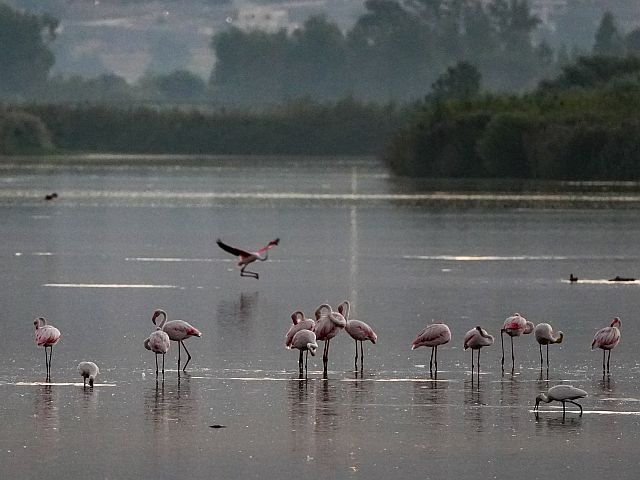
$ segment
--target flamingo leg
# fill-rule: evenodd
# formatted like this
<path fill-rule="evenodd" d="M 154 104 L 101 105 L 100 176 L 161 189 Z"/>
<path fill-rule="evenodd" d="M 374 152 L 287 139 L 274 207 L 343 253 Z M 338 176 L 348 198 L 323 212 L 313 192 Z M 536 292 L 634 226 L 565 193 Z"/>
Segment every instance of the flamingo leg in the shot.
<path fill-rule="evenodd" d="M 181 358 L 181 341 L 176 342 L 178 343 L 179 354 L 178 355 L 178 365 L 177 369 L 179 373 L 180 370 Z"/>
<path fill-rule="evenodd" d="M 156 352 L 155 356 L 156 368 L 156 377 L 158 374 L 158 355 Z"/>
<path fill-rule="evenodd" d="M 240 275 L 244 277 L 251 277 L 257 279 L 259 279 L 259 277 L 258 273 L 246 270 L 247 265 L 245 265 L 241 268 L 240 273 Z"/>
<path fill-rule="evenodd" d="M 180 341 L 180 343 L 185 350 L 186 353 L 188 357 L 187 361 L 184 366 L 182 371 L 186 371 L 186 368 L 192 357 L 184 344 L 183 341 Z"/>
<path fill-rule="evenodd" d="M 299 357 L 299 373 L 302 373 L 303 371 L 303 350 L 300 350 Z"/>
<path fill-rule="evenodd" d="M 563 409 L 563 419 L 564 419 L 566 412 L 566 402 L 564 401 L 562 401 Z"/>
<path fill-rule="evenodd" d="M 432 347 L 432 349 L 430 359 L 430 375 L 433 376 L 433 360 L 435 347 Z"/>
<path fill-rule="evenodd" d="M 540 370 L 544 369 L 543 368 L 543 357 L 542 348 L 542 344 L 539 344 L 540 362 Z"/>
<path fill-rule="evenodd" d="M 363 341 L 360 341 L 360 351 L 361 369 L 361 373 L 363 370 Z"/>
<path fill-rule="evenodd" d="M 472 379 L 473 381 L 474 367 L 474 356 L 473 349 L 471 349 L 471 353 L 472 353 L 471 357 L 472 371 L 471 370 L 472 375 Z"/>
<path fill-rule="evenodd" d="M 481 348 L 479 348 L 478 351 L 477 366 L 477 370 L 478 384 L 479 386 L 480 372 L 480 356 Z"/>
<path fill-rule="evenodd" d="M 51 373 L 51 368 L 52 360 L 51 362 L 52 356 L 52 351 L 53 347 L 51 346 L 49 346 L 49 353 L 48 370 L 48 375 L 50 379 Z"/>
<path fill-rule="evenodd" d="M 358 342 L 357 340 L 353 340 L 355 341 L 355 359 L 354 368 L 357 372 L 358 354 Z"/>
<path fill-rule="evenodd" d="M 165 367 L 165 354 L 162 354 L 162 373 L 164 379 Z"/>
<path fill-rule="evenodd" d="M 602 363 L 603 371 L 603 375 L 606 371 L 605 366 L 605 362 L 606 350 L 603 349 L 603 359 Z"/>
<path fill-rule="evenodd" d="M 325 344 L 323 356 L 323 374 L 324 378 L 326 378 L 328 373 L 328 364 L 329 344 L 330 340 L 328 338 L 325 342 Z"/>
<path fill-rule="evenodd" d="M 546 355 L 547 375 L 548 377 L 549 367 L 549 344 L 547 344 L 546 349 Z"/>
<path fill-rule="evenodd" d="M 46 376 L 48 380 L 49 374 L 49 367 L 47 351 L 47 347 L 45 345 L 44 349 L 45 353 L 45 360 Z"/>
<path fill-rule="evenodd" d="M 611 372 L 610 371 L 610 362 L 611 350 L 608 351 L 607 362 L 607 373 Z M 50 361 L 50 365 L 51 367 L 51 363 Z"/>
<path fill-rule="evenodd" d="M 435 372 L 436 378 L 437 376 L 438 369 L 437 362 L 437 345 L 435 348 L 435 356 L 434 360 Z"/>
<path fill-rule="evenodd" d="M 513 337 L 511 337 L 511 346 L 512 364 L 512 373 L 514 372 L 515 366 L 514 348 L 513 345 Z"/>
<path fill-rule="evenodd" d="M 504 330 L 501 330 L 501 338 L 502 356 L 501 364 L 502 366 L 502 372 L 504 375 L 504 362 L 505 358 L 504 353 L 504 345 L 503 336 Z"/>
<path fill-rule="evenodd" d="M 308 356 L 309 352 L 307 349 L 305 359 L 305 368 L 304 366 L 305 374 L 305 378 L 307 378 L 308 372 Z M 302 373 L 301 371 L 300 373 Z"/>

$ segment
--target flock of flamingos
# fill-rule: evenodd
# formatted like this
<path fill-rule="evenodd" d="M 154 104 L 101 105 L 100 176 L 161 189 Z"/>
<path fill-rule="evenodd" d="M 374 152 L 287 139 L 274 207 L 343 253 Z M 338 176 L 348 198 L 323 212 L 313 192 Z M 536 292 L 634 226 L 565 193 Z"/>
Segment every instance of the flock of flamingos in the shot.
<path fill-rule="evenodd" d="M 368 341 L 375 344 L 378 336 L 367 323 L 350 318 L 350 301 L 344 301 L 334 310 L 329 304 L 321 304 L 315 311 L 315 319 L 305 318 L 303 311 L 297 310 L 291 314 L 293 324 L 285 334 L 285 348 L 299 350 L 299 373 L 306 376 L 309 352 L 314 357 L 318 348 L 317 341 L 324 341 L 323 364 L 323 378 L 327 377 L 330 340 L 343 329 L 355 340 L 355 369 L 358 370 L 358 359 L 360 359 L 360 371 L 363 371 L 363 342 Z M 156 355 L 156 376 L 161 371 L 164 377 L 164 356 L 169 350 L 171 341 L 178 342 L 178 372 L 181 365 L 181 349 L 184 348 L 187 358 L 182 370 L 186 370 L 191 357 L 183 341 L 191 337 L 199 337 L 203 334 L 195 327 L 183 320 L 167 320 L 166 311 L 158 309 L 153 312 L 152 319 L 155 329 L 144 342 L 144 347 Z M 548 323 L 533 324 L 517 312 L 505 320 L 500 331 L 502 348 L 502 370 L 504 374 L 504 333 L 511 338 L 512 374 L 516 365 L 512 338 L 533 333 L 540 348 L 540 367 L 542 371 L 544 363 L 542 346 L 546 346 L 546 366 L 548 374 L 549 364 L 548 348 L 550 344 L 562 343 L 564 333 L 555 331 Z M 422 346 L 431 347 L 430 368 L 431 377 L 437 377 L 437 347 L 451 342 L 451 331 L 445 323 L 434 323 L 424 328 L 411 343 L 412 350 Z M 61 336 L 60 330 L 46 322 L 45 318 L 39 317 L 34 320 L 36 345 L 45 349 L 46 377 L 50 382 L 52 352 L 53 346 L 57 344 Z M 602 328 L 595 334 L 591 347 L 603 349 L 603 373 L 609 373 L 611 351 L 620 341 L 620 320 L 616 316 L 609 326 Z M 574 400 L 587 396 L 587 392 L 570 385 L 558 385 L 537 396 L 534 411 L 538 414 L 539 403 L 557 401 L 562 403 L 564 416 L 567 402 L 579 407 L 582 416 L 582 406 Z M 476 368 L 473 351 L 477 349 L 477 373 L 479 382 L 481 349 L 494 344 L 494 337 L 477 325 L 466 333 L 464 339 L 464 350 L 471 349 L 472 379 Z M 258 279 L 258 273 L 246 271 L 246 266 L 257 260 L 267 260 L 268 250 L 279 244 L 277 239 L 254 253 L 227 245 L 218 240 L 218 245 L 227 252 L 239 257 L 238 265 L 241 269 L 241 276 L 249 276 Z M 87 379 L 91 388 L 100 369 L 94 362 L 83 361 L 77 366 L 86 388 Z M 162 355 L 162 369 L 158 364 L 158 355 Z"/>

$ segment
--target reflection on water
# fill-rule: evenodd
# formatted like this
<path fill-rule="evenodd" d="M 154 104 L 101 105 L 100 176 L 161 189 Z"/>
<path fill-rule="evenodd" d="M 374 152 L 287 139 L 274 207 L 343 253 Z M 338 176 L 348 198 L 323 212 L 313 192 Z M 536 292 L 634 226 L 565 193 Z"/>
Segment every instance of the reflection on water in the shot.
<path fill-rule="evenodd" d="M 235 325 L 242 329 L 244 323 L 250 323 L 256 320 L 256 309 L 259 299 L 259 292 L 255 291 L 250 293 L 242 292 L 237 296 L 230 298 L 223 299 L 218 302 L 217 309 L 217 321 L 222 324 L 227 324 L 231 326 Z"/>
<path fill-rule="evenodd" d="M 59 430 L 60 424 L 58 398 L 57 390 L 51 385 L 41 385 L 38 389 L 34 402 L 34 417 L 36 424 L 36 435 L 45 438 L 50 442 L 58 442 L 60 438 Z"/>

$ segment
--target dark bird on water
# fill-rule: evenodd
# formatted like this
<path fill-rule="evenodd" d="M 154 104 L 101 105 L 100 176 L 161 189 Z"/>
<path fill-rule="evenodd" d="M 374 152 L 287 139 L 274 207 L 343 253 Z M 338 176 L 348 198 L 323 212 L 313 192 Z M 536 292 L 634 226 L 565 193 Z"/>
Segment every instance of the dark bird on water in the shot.
<path fill-rule="evenodd" d="M 225 244 L 219 239 L 216 240 L 217 245 L 223 250 L 235 256 L 239 257 L 238 266 L 241 267 L 240 271 L 240 275 L 259 279 L 258 273 L 246 270 L 247 266 L 251 263 L 257 260 L 262 261 L 266 261 L 268 258 L 268 251 L 279 244 L 279 237 L 270 242 L 265 246 L 254 252 L 250 252 L 246 250 Z"/>
<path fill-rule="evenodd" d="M 54 199 L 58 197 L 58 194 L 55 192 L 48 194 L 45 196 L 45 200 L 49 201 Z"/>
<path fill-rule="evenodd" d="M 626 277 L 617 276 L 609 280 L 609 281 L 614 282 L 621 282 L 634 281 L 637 279 L 630 277 Z"/>
<path fill-rule="evenodd" d="M 578 277 L 574 276 L 571 272 L 569 279 L 569 281 L 573 283 L 574 282 L 578 282 Z"/>

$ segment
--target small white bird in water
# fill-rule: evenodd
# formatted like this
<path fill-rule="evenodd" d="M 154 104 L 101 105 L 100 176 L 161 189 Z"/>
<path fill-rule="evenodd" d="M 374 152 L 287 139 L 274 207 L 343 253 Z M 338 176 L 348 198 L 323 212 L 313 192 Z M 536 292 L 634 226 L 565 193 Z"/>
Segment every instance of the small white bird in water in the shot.
<path fill-rule="evenodd" d="M 558 401 L 562 403 L 563 407 L 563 418 L 566 412 L 566 402 L 572 403 L 580 408 L 580 416 L 582 416 L 583 410 L 581 405 L 574 401 L 579 398 L 583 398 L 587 396 L 587 392 L 581 389 L 568 385 L 558 385 L 549 389 L 547 393 L 540 393 L 536 398 L 536 403 L 534 409 L 537 419 L 539 410 L 539 404 L 541 401 L 547 403 L 554 401 Z"/>
<path fill-rule="evenodd" d="M 95 379 L 99 373 L 99 367 L 93 362 L 83 361 L 78 364 L 78 371 L 83 378 L 85 388 L 87 379 L 89 380 L 90 387 L 93 387 Z"/>

